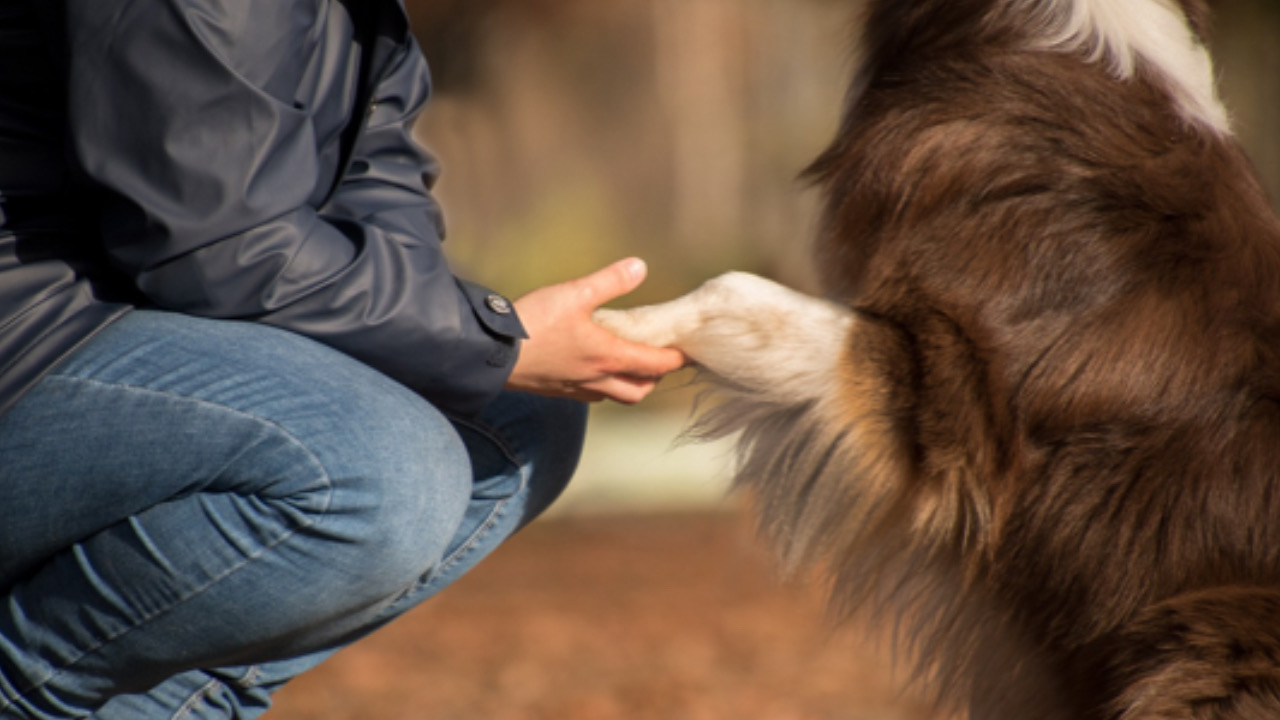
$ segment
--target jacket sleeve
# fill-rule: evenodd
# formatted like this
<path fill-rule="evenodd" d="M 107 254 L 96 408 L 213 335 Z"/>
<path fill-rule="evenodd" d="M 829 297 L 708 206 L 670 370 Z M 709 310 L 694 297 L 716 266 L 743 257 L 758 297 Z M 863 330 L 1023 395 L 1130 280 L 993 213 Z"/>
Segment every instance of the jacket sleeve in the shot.
<path fill-rule="evenodd" d="M 303 333 L 361 360 L 413 388 L 446 411 L 473 415 L 500 391 L 514 363 L 523 329 L 509 306 L 484 288 L 456 279 L 443 258 L 440 212 L 429 191 L 433 165 L 411 139 L 412 122 L 429 94 L 426 66 L 411 38 L 390 58 L 366 108 L 354 108 L 359 64 L 350 19 L 335 0 L 137 0 L 130 2 L 69 0 L 71 134 L 76 156 L 87 175 L 106 191 L 102 238 L 109 257 L 157 307 L 203 316 L 259 321 Z M 342 128 L 351 116 L 366 123 L 344 172 L 335 165 Z"/>

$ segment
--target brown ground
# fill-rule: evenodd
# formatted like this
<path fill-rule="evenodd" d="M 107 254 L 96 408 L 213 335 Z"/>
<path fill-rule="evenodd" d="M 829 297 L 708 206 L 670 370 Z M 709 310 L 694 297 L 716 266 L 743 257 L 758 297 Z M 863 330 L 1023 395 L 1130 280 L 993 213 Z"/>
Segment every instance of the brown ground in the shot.
<path fill-rule="evenodd" d="M 269 720 L 923 720 L 930 715 L 897 688 L 886 657 L 850 628 L 835 631 L 825 622 L 817 589 L 783 582 L 745 522 L 731 513 L 558 519 L 535 524 L 445 593 L 286 688 Z"/>

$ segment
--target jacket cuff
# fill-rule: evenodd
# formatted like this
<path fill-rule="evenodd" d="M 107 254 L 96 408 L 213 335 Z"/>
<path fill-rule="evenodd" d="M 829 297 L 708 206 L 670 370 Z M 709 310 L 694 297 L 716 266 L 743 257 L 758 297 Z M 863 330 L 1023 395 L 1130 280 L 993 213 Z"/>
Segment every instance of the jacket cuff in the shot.
<path fill-rule="evenodd" d="M 483 327 L 494 337 L 504 339 L 527 339 L 528 335 L 514 308 L 513 303 L 505 297 L 489 289 L 466 280 L 458 279 L 457 282 Z"/>
<path fill-rule="evenodd" d="M 513 303 L 504 296 L 480 285 L 464 280 L 455 278 L 459 289 L 469 305 L 478 323 L 490 339 L 489 349 L 484 356 L 484 367 L 474 366 L 463 374 L 470 380 L 467 384 L 479 391 L 478 395 L 472 395 L 470 401 L 456 405 L 453 410 L 464 417 L 477 414 L 501 392 L 514 367 L 519 354 L 521 340 L 529 336 L 515 311 Z"/>

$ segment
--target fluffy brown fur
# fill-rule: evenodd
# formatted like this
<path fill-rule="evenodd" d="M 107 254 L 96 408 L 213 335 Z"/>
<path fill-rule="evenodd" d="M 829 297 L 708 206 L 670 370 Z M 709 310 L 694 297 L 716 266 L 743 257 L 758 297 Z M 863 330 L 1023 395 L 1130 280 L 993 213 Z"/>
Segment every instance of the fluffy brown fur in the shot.
<path fill-rule="evenodd" d="M 1280 718 L 1280 228 L 1246 158 L 1232 140 L 1184 118 L 1148 66 L 1127 79 L 1077 53 L 1047 52 L 1028 46 L 1028 16 L 993 0 L 885 0 L 868 5 L 864 66 L 836 141 L 810 170 L 828 198 L 818 257 L 829 290 L 857 312 L 834 410 L 734 401 L 705 422 L 710 434 L 744 429 L 740 482 L 758 494 L 765 526 L 794 560 L 820 563 L 834 575 L 834 598 L 845 609 L 869 607 L 897 614 L 941 697 L 984 719 Z M 1184 3 L 1196 32 L 1204 32 L 1208 16 L 1199 1 Z"/>
<path fill-rule="evenodd" d="M 711 437 L 741 432 L 738 484 L 757 495 L 763 525 L 791 562 L 828 570 L 838 609 L 875 611 L 894 619 L 941 702 L 978 720 L 1259 720 L 1280 717 L 1280 227 L 1243 154 L 1231 139 L 1201 43 L 1209 15 L 1197 0 L 868 0 L 861 71 L 837 138 L 809 172 L 827 196 L 817 257 L 835 304 L 807 297 L 752 276 L 731 272 L 664 306 L 600 312 L 599 321 L 631 339 L 682 348 L 718 382 L 727 401 L 702 419 L 698 432 Z"/>

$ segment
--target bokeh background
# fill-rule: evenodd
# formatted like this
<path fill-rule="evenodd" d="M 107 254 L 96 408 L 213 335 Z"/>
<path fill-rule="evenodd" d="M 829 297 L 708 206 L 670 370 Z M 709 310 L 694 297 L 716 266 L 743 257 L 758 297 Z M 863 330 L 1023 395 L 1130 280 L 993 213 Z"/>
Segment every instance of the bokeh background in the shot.
<path fill-rule="evenodd" d="M 449 254 L 457 272 L 512 295 L 583 274 L 618 258 L 636 254 L 648 260 L 652 277 L 624 305 L 667 300 L 728 269 L 751 270 L 803 289 L 815 289 L 807 252 L 815 224 L 817 198 L 797 177 L 833 134 L 851 66 L 850 40 L 857 0 L 408 0 L 417 35 L 432 65 L 437 92 L 418 133 L 445 168 L 436 191 L 446 210 Z M 740 500 L 724 496 L 729 461 L 726 446 L 672 446 L 692 406 L 687 374 L 679 374 L 639 408 L 599 407 L 593 416 L 586 455 L 574 484 L 557 508 L 445 594 L 286 689 L 271 717 L 281 720 L 552 720 L 883 720 L 936 717 L 905 684 L 876 628 L 860 621 L 834 628 L 823 616 L 820 582 L 781 576 L 753 533 Z M 1221 88 L 1241 138 L 1273 193 L 1280 187 L 1280 0 L 1217 0 L 1214 47 Z"/>

